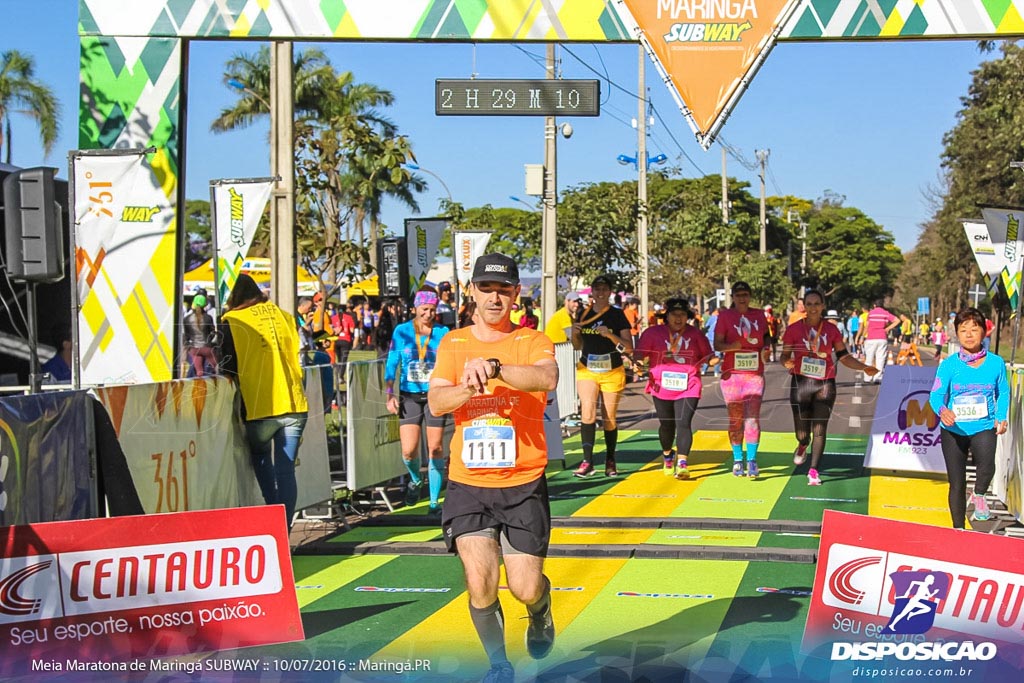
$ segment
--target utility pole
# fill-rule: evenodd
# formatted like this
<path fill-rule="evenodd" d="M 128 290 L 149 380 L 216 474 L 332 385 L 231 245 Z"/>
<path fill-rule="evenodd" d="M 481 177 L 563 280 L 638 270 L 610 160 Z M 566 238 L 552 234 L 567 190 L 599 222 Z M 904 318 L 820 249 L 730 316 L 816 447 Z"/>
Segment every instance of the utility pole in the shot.
<path fill-rule="evenodd" d="M 640 262 L 640 278 L 637 289 L 637 293 L 640 300 L 640 319 L 646 322 L 649 308 L 649 271 L 647 233 L 648 226 L 647 203 L 647 185 L 646 112 L 645 63 L 645 52 L 642 42 L 638 47 L 638 72 L 639 76 L 638 95 L 638 116 L 637 120 L 638 142 L 637 160 L 638 176 L 638 196 L 637 243 Z"/>
<path fill-rule="evenodd" d="M 722 197 L 721 204 L 723 225 L 728 225 L 729 219 L 729 211 L 728 188 L 726 164 L 727 153 L 726 148 L 722 145 Z M 726 272 L 723 281 L 723 287 L 725 290 L 725 297 L 724 306 L 731 306 L 731 295 L 729 283 L 729 273 L 728 271 L 730 256 L 727 249 L 726 256 Z"/>
<path fill-rule="evenodd" d="M 270 227 L 270 246 L 272 269 L 271 300 L 283 310 L 294 315 L 296 311 L 296 256 L 294 226 L 294 187 L 293 78 L 293 43 L 289 41 L 272 41 L 271 48 L 270 113 L 271 119 L 271 175 L 277 177 L 271 196 Z"/>
<path fill-rule="evenodd" d="M 554 116 L 545 117 L 545 146 L 542 224 L 542 240 L 541 319 L 545 320 L 555 313 L 557 306 L 557 240 L 556 236 L 557 220 L 557 167 L 556 120 Z M 556 78 L 555 59 L 555 43 L 547 43 L 546 79 Z"/>
<path fill-rule="evenodd" d="M 766 255 L 766 209 L 765 168 L 768 157 L 770 153 L 770 149 L 756 151 L 757 158 L 760 163 L 760 255 Z"/>

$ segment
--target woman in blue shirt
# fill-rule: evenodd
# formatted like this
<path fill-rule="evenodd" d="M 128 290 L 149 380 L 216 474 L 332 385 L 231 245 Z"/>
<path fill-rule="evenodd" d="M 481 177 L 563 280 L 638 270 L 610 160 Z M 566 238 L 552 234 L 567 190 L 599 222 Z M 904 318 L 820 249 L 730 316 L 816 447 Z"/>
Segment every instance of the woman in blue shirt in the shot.
<path fill-rule="evenodd" d="M 982 347 L 986 332 L 985 317 L 975 308 L 966 308 L 955 316 L 954 329 L 961 347 L 958 354 L 950 356 L 939 365 L 929 401 L 932 409 L 941 421 L 941 444 L 950 486 L 948 499 L 954 528 L 964 529 L 966 513 L 966 467 L 968 451 L 973 455 L 977 474 L 972 501 L 975 507 L 973 518 L 981 522 L 990 518 L 990 512 L 984 497 L 995 471 L 996 435 L 1006 432 L 1010 394 L 1004 360 Z"/>
<path fill-rule="evenodd" d="M 435 323 L 438 295 L 431 289 L 422 289 L 415 294 L 413 303 L 415 314 L 413 319 L 394 328 L 386 361 L 385 377 L 388 411 L 400 416 L 400 437 L 404 461 L 410 475 L 405 501 L 409 507 L 418 503 L 423 482 L 421 476 L 419 455 L 421 428 L 425 422 L 429 459 L 428 476 L 430 501 L 429 514 L 440 514 L 439 498 L 444 472 L 442 437 L 446 418 L 433 415 L 427 403 L 427 392 L 438 345 L 448 328 Z M 399 378 L 399 395 L 394 390 L 395 378 Z"/>

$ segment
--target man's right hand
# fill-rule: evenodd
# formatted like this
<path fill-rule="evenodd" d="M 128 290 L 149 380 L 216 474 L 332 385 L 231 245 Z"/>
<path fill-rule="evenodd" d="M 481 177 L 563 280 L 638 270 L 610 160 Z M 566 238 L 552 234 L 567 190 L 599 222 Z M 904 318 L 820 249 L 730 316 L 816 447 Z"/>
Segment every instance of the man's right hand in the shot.
<path fill-rule="evenodd" d="M 392 394 L 388 396 L 386 403 L 386 408 L 389 413 L 397 415 L 399 411 L 399 404 L 398 397 Z"/>

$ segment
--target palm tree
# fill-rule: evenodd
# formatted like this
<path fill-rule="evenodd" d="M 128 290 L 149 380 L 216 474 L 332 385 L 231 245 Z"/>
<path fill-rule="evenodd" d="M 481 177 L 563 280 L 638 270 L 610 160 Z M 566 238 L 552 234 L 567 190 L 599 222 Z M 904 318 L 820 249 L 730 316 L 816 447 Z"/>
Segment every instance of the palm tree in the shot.
<path fill-rule="evenodd" d="M 377 110 L 393 103 L 393 94 L 372 84 L 357 83 L 350 72 L 337 72 L 322 51 L 314 48 L 298 53 L 294 62 L 296 160 L 298 196 L 296 203 L 305 220 L 321 225 L 322 243 L 316 245 L 315 253 L 353 255 L 357 251 L 340 248 L 342 224 L 349 224 L 348 241 L 355 242 L 354 230 L 359 231 L 358 246 L 363 246 L 362 232 L 368 216 L 374 229 L 382 195 L 394 196 L 414 209 L 418 208 L 412 193 L 424 191 L 426 183 L 400 166 L 413 156 L 408 141 L 398 135 L 397 126 Z M 263 46 L 257 53 L 236 55 L 226 65 L 225 82 L 237 91 L 238 99 L 232 108 L 224 109 L 210 127 L 216 133 L 251 125 L 258 117 L 269 115 L 270 49 Z M 329 260 L 322 272 L 333 286 L 337 265 L 356 266 L 355 264 Z M 376 231 L 371 233 L 371 261 L 375 255 Z"/>
<path fill-rule="evenodd" d="M 60 105 L 52 91 L 46 86 L 34 80 L 35 67 L 33 58 L 15 50 L 0 53 L 0 149 L 4 150 L 5 162 L 11 164 L 11 113 L 25 114 L 36 120 L 45 155 L 49 154 L 55 144 L 59 130 Z"/>

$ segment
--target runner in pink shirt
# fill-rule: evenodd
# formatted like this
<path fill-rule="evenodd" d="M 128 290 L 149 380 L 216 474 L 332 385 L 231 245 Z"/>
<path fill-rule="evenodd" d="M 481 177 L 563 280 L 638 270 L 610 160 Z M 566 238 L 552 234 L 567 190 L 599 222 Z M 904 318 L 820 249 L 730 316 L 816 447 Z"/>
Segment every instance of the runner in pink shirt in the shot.
<path fill-rule="evenodd" d="M 712 366 L 718 362 L 705 336 L 695 327 L 687 323 L 693 316 L 686 299 L 672 298 L 665 303 L 665 324 L 651 327 L 643 332 L 634 353 L 635 360 L 649 360 L 650 368 L 645 393 L 652 395 L 659 422 L 659 436 L 664 462 L 664 473 L 681 480 L 689 478 L 687 461 L 693 440 L 692 420 L 702 393 L 701 368 L 706 361 Z M 674 463 L 672 445 L 674 437 L 677 446 L 678 460 Z"/>
<path fill-rule="evenodd" d="M 770 353 L 767 322 L 762 310 L 750 308 L 751 290 L 747 282 L 739 281 L 732 286 L 733 307 L 721 310 L 715 330 L 714 349 L 724 353 L 722 379 L 720 384 L 727 407 L 729 419 L 728 432 L 733 455 L 733 476 L 744 476 L 743 444 L 746 440 L 747 475 L 755 479 L 760 474 L 756 459 L 760 434 L 760 410 L 764 389 L 764 372 L 766 359 Z"/>
<path fill-rule="evenodd" d="M 877 374 L 870 376 L 865 373 L 864 381 L 868 383 L 881 381 L 887 360 L 888 332 L 901 324 L 899 318 L 883 308 L 884 300 L 879 299 L 874 302 L 874 307 L 867 313 L 867 321 L 863 335 L 865 340 L 864 345 L 865 363 L 878 369 Z"/>
<path fill-rule="evenodd" d="M 789 326 L 783 336 L 782 364 L 791 371 L 790 401 L 793 413 L 795 435 L 798 443 L 793 460 L 798 467 L 806 461 L 807 447 L 811 445 L 811 459 L 808 477 L 808 485 L 821 485 L 818 468 L 825 449 L 827 427 L 836 398 L 836 361 L 840 362 L 850 368 L 871 376 L 878 372 L 876 368 L 862 363 L 849 354 L 838 327 L 822 317 L 824 302 L 823 294 L 815 290 L 808 290 L 803 298 L 807 317 Z"/>

